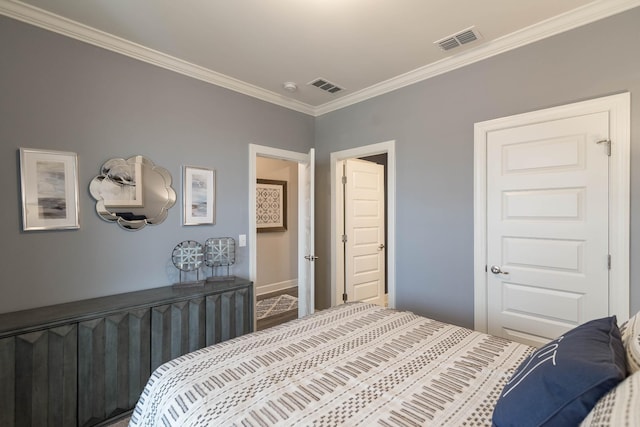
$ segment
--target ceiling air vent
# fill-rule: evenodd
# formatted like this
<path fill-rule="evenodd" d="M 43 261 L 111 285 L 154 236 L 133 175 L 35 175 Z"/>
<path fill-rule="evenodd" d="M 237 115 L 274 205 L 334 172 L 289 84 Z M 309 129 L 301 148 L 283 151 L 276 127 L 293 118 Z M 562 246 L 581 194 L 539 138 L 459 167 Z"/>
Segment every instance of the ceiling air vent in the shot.
<path fill-rule="evenodd" d="M 458 33 L 444 38 L 433 43 L 439 46 L 441 50 L 446 51 L 453 49 L 460 46 L 477 40 L 481 38 L 481 36 L 473 26 Z"/>
<path fill-rule="evenodd" d="M 343 90 L 344 89 L 340 87 L 326 80 L 327 79 L 318 78 L 309 83 L 309 84 L 327 92 L 334 94 L 338 92 Z"/>

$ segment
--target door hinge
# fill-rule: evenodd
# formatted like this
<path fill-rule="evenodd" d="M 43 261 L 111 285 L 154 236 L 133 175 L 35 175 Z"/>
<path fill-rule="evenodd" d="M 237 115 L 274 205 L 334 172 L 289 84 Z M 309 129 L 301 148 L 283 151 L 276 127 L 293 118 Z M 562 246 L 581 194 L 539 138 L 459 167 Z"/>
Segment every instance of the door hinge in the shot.
<path fill-rule="evenodd" d="M 342 298 L 343 302 L 347 302 L 348 298 L 348 297 L 347 293 L 343 293 Z"/>
<path fill-rule="evenodd" d="M 608 270 L 611 270 L 612 260 L 612 258 L 610 254 L 608 256 Z"/>
<path fill-rule="evenodd" d="M 485 272 L 488 272 L 488 267 L 489 266 L 485 265 Z"/>
<path fill-rule="evenodd" d="M 611 140 L 607 139 L 605 139 L 595 142 L 598 144 L 606 144 L 607 154 L 610 158 L 611 154 Z"/>
<path fill-rule="evenodd" d="M 347 178 L 346 176 L 342 176 L 341 180 L 343 185 L 345 185 L 347 182 Z"/>
<path fill-rule="evenodd" d="M 347 235 L 345 234 L 346 235 L 342 235 L 342 242 L 345 243 L 347 242 Z"/>

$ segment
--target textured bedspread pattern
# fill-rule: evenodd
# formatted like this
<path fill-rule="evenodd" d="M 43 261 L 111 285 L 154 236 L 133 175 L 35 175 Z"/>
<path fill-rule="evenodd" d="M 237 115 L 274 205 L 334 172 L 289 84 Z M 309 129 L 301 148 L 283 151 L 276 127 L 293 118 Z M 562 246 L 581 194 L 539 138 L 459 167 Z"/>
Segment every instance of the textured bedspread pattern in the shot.
<path fill-rule="evenodd" d="M 519 364 L 532 351 L 530 347 L 404 312 L 386 309 L 367 304 L 353 303 L 320 312 L 306 318 L 199 350 L 162 365 L 152 375 L 131 418 L 130 426 L 266 426 L 277 425 L 420 426 L 424 425 L 469 426 L 489 426 L 494 405 L 505 383 Z"/>

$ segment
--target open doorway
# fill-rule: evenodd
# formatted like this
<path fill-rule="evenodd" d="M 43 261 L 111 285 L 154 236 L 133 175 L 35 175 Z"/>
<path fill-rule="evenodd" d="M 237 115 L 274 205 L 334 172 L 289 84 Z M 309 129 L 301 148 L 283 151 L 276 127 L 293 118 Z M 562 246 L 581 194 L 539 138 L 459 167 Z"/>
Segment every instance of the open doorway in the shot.
<path fill-rule="evenodd" d="M 313 313 L 314 309 L 314 278 L 316 257 L 314 251 L 314 172 L 315 152 L 311 148 L 308 153 L 302 153 L 253 144 L 249 144 L 249 203 L 248 207 L 249 215 L 249 254 L 250 278 L 255 287 L 258 282 L 258 230 L 257 213 L 258 163 L 261 158 L 277 161 L 292 162 L 291 167 L 297 170 L 297 183 L 287 184 L 287 193 L 291 194 L 289 187 L 293 185 L 297 187 L 295 202 L 297 215 L 297 232 L 291 233 L 290 238 L 297 239 L 297 252 L 296 257 L 297 271 L 297 286 L 298 292 L 297 303 L 298 309 L 297 318 Z M 287 280 L 278 286 L 288 287 Z M 254 331 L 257 325 L 256 316 L 254 316 Z M 270 289 L 263 287 L 260 292 Z"/>
<path fill-rule="evenodd" d="M 346 301 L 366 301 L 385 306 L 395 307 L 395 142 L 391 141 L 332 153 L 330 163 L 331 167 L 332 239 L 331 249 L 332 255 L 332 285 L 331 289 L 332 305 L 340 304 Z"/>
<path fill-rule="evenodd" d="M 257 322 L 257 330 L 265 329 L 298 317 L 298 172 L 298 164 L 291 161 L 258 156 L 256 160 L 257 191 L 256 198 L 256 217 L 257 225 L 256 248 L 256 275 L 254 286 L 256 297 L 255 315 Z"/>

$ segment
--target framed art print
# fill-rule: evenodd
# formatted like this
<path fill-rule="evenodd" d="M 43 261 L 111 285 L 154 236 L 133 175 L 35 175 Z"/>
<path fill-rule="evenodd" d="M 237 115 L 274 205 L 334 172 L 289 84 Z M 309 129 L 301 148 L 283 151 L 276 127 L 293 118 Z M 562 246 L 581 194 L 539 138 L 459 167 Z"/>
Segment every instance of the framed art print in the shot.
<path fill-rule="evenodd" d="M 256 190 L 256 220 L 257 232 L 270 232 L 285 231 L 287 228 L 287 181 L 261 179 L 257 179 Z"/>
<path fill-rule="evenodd" d="M 101 172 L 104 177 L 101 187 L 101 195 L 104 201 L 105 207 L 144 207 L 143 192 L 143 180 L 141 156 L 134 156 L 127 160 L 121 159 L 112 159 L 106 162 L 103 166 Z"/>
<path fill-rule="evenodd" d="M 189 166 L 185 166 L 183 172 L 183 225 L 208 225 L 215 224 L 215 171 L 210 169 L 201 168 Z"/>
<path fill-rule="evenodd" d="M 22 226 L 25 231 L 40 230 L 79 229 L 78 213 L 79 209 L 78 192 L 77 153 L 67 152 L 20 148 L 20 163 L 22 206 Z"/>

